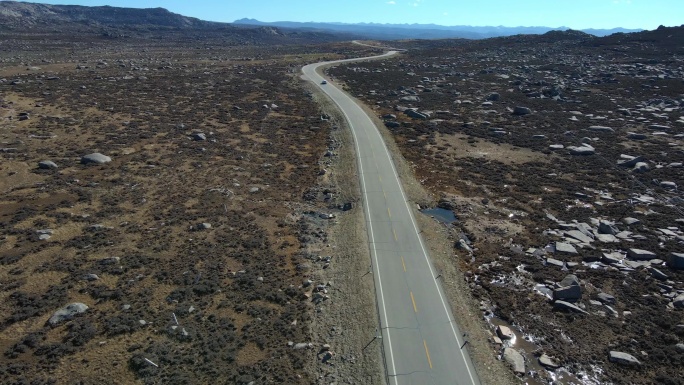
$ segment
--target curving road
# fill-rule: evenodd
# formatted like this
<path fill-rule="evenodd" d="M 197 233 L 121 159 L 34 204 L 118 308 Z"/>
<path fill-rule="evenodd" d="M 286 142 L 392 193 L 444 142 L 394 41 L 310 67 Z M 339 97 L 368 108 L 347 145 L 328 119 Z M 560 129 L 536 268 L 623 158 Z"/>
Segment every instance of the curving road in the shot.
<path fill-rule="evenodd" d="M 314 82 L 336 103 L 345 116 L 354 136 L 374 275 L 388 378 L 390 385 L 425 385 L 480 384 L 466 348 L 461 349 L 464 339 L 455 322 L 426 251 L 412 212 L 387 148 L 378 129 L 367 115 L 350 97 L 331 82 L 320 84 L 325 79 L 315 71 L 321 66 L 337 63 L 381 58 L 394 55 L 397 51 L 391 51 L 379 56 L 311 64 L 303 67 L 304 77 Z"/>

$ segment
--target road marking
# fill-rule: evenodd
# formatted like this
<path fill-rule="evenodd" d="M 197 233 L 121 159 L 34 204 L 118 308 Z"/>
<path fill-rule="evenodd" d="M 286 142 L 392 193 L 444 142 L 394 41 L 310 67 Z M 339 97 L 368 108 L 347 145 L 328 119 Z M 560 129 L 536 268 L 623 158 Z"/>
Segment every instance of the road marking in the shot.
<path fill-rule="evenodd" d="M 395 241 L 398 241 L 398 237 L 397 236 L 396 231 L 393 227 L 393 233 Z"/>
<path fill-rule="evenodd" d="M 391 219 L 391 214 L 389 206 L 387 209 L 388 215 Z"/>
<path fill-rule="evenodd" d="M 411 291 L 410 294 L 414 310 L 415 313 L 417 313 L 417 308 L 413 293 Z"/>
<path fill-rule="evenodd" d="M 428 362 L 431 369 L 433 368 L 430 356 L 428 347 L 426 342 L 424 339 L 424 346 Z"/>
<path fill-rule="evenodd" d="M 406 267 L 403 255 L 401 258 L 402 262 L 402 264 L 404 272 L 406 272 Z"/>

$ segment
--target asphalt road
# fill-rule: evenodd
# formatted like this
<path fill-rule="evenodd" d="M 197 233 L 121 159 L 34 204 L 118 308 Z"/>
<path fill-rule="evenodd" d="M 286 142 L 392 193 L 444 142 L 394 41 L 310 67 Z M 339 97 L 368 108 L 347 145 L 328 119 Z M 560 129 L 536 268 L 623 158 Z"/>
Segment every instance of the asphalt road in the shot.
<path fill-rule="evenodd" d="M 345 93 L 336 87 L 334 83 L 321 84 L 323 78 L 315 71 L 318 67 L 337 62 L 321 62 L 303 67 L 304 76 L 315 83 L 335 102 L 346 117 L 352 130 L 355 142 L 376 290 L 389 384 L 394 385 L 414 384 L 419 385 L 480 384 L 466 348 L 461 348 L 465 340 L 456 324 L 422 240 L 413 214 L 386 146 L 377 128 L 363 110 Z M 387 57 L 397 52 L 391 51 L 373 58 Z M 364 60 L 368 58 L 337 61 L 342 62 Z"/>

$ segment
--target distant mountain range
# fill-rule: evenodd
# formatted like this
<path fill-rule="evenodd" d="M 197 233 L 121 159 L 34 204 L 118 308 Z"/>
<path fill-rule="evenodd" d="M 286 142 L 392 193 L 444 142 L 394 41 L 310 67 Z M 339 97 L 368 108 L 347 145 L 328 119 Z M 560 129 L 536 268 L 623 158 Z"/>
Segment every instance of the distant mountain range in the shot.
<path fill-rule="evenodd" d="M 287 21 L 263 22 L 253 19 L 244 18 L 235 21 L 234 24 L 303 29 L 322 32 L 342 32 L 372 39 L 390 40 L 405 39 L 433 39 L 456 38 L 478 39 L 523 34 L 541 34 L 554 30 L 564 31 L 570 29 L 566 27 L 555 28 L 539 26 L 526 27 L 482 26 L 445 26 L 433 24 L 389 24 L 367 23 L 334 23 L 312 22 L 291 22 Z M 643 31 L 639 29 L 634 29 L 615 28 L 611 29 L 587 29 L 582 31 L 595 36 L 605 36 L 619 32 L 627 33 Z"/>
<path fill-rule="evenodd" d="M 569 29 L 565 27 L 554 28 L 546 27 L 444 26 L 433 24 L 322 23 L 314 22 L 263 22 L 253 19 L 241 19 L 231 23 L 210 22 L 173 13 L 163 8 L 125 8 L 106 6 L 97 6 L 53 5 L 12 1 L 0 1 L 0 31 L 48 29 L 64 31 L 94 32 L 109 35 L 119 35 L 142 34 L 153 31 L 170 30 L 187 34 L 207 32 L 247 36 L 250 41 L 257 39 L 273 41 L 275 36 L 282 41 L 286 40 L 304 42 L 349 40 L 363 38 L 385 40 L 412 39 L 436 39 L 457 38 L 478 39 L 525 34 L 543 34 L 552 30 L 563 31 Z M 590 29 L 582 31 L 597 36 L 604 36 L 619 32 L 636 32 L 641 31 L 620 28 L 610 29 Z"/>

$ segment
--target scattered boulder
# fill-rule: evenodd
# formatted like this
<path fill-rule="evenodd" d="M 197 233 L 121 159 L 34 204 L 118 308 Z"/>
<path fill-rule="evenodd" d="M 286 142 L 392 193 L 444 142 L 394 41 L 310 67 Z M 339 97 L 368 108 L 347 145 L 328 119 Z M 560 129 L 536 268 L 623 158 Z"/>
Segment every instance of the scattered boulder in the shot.
<path fill-rule="evenodd" d="M 198 141 L 204 141 L 207 139 L 205 134 L 200 132 L 196 133 L 195 132 L 192 136 L 193 140 Z"/>
<path fill-rule="evenodd" d="M 555 245 L 556 252 L 560 253 L 573 254 L 577 254 L 577 249 L 576 251 L 575 247 L 568 243 L 562 242 L 556 242 Z"/>
<path fill-rule="evenodd" d="M 677 189 L 677 185 L 675 182 L 667 181 L 664 181 L 660 182 L 660 187 L 667 189 L 671 189 L 675 190 Z"/>
<path fill-rule="evenodd" d="M 627 254 L 628 258 L 635 260 L 644 260 L 649 261 L 647 260 L 657 259 L 657 255 L 654 253 L 650 251 L 638 249 L 629 249 Z"/>
<path fill-rule="evenodd" d="M 549 369 L 556 369 L 560 367 L 560 365 L 554 360 L 551 357 L 544 353 L 540 356 L 538 360 L 541 365 Z"/>
<path fill-rule="evenodd" d="M 512 366 L 514 372 L 518 374 L 525 374 L 525 366 L 524 357 L 516 350 L 512 348 L 504 348 L 503 359 Z"/>
<path fill-rule="evenodd" d="M 670 277 L 661 271 L 653 267 L 649 267 L 649 271 L 654 278 L 663 281 L 664 281 L 668 279 Z"/>
<path fill-rule="evenodd" d="M 593 131 L 602 132 L 606 132 L 613 133 L 614 131 L 614 129 L 609 127 L 603 126 L 591 126 L 590 125 L 589 130 Z"/>
<path fill-rule="evenodd" d="M 591 155 L 595 154 L 595 148 L 586 144 L 585 144 L 581 146 L 569 146 L 568 148 L 570 152 L 571 155 L 578 155 L 580 156 Z"/>
<path fill-rule="evenodd" d="M 615 304 L 616 300 L 615 297 L 609 294 L 602 292 L 600 292 L 597 296 L 598 299 L 604 304 L 608 304 L 610 305 Z"/>
<path fill-rule="evenodd" d="M 627 139 L 638 140 L 643 140 L 647 139 L 647 135 L 640 133 L 628 133 L 627 137 L 629 138 Z"/>
<path fill-rule="evenodd" d="M 399 99 L 399 100 L 409 102 L 419 102 L 420 100 L 419 96 L 409 95 L 408 96 L 404 96 Z"/>
<path fill-rule="evenodd" d="M 110 162 L 111 162 L 112 159 L 108 156 L 104 155 L 100 153 L 94 153 L 83 156 L 81 159 L 81 163 L 85 165 L 86 164 L 104 164 Z"/>
<path fill-rule="evenodd" d="M 52 161 L 46 160 L 42 161 L 41 160 L 38 164 L 38 168 L 41 169 L 56 169 L 58 168 L 57 164 Z"/>
<path fill-rule="evenodd" d="M 636 225 L 640 224 L 640 220 L 631 217 L 627 217 L 622 219 L 622 222 L 627 225 Z"/>
<path fill-rule="evenodd" d="M 621 159 L 617 161 L 618 166 L 627 167 L 634 167 L 636 164 L 640 162 L 644 162 L 646 160 L 641 156 L 636 156 L 636 157 L 623 154 L 621 154 L 620 157 Z"/>
<path fill-rule="evenodd" d="M 673 304 L 675 308 L 684 308 L 684 293 L 683 293 L 679 295 L 673 300 Z"/>
<path fill-rule="evenodd" d="M 588 314 L 587 312 L 579 307 L 572 304 L 568 302 L 560 300 L 556 300 L 554 303 L 554 308 L 560 310 L 568 310 L 584 314 Z"/>
<path fill-rule="evenodd" d="M 497 326 L 496 331 L 497 335 L 503 340 L 509 340 L 514 338 L 515 336 L 514 332 L 508 327 L 507 326 L 499 325 L 501 326 Z"/>
<path fill-rule="evenodd" d="M 609 351 L 609 358 L 610 362 L 616 363 L 621 365 L 630 366 L 639 366 L 642 364 L 635 357 L 627 353 L 615 351 Z"/>
<path fill-rule="evenodd" d="M 582 292 L 579 280 L 577 276 L 572 274 L 569 274 L 561 281 L 558 288 L 554 290 L 553 295 L 555 300 L 570 300 L 572 301 L 581 299 L 582 295 Z"/>
<path fill-rule="evenodd" d="M 636 164 L 633 169 L 634 172 L 646 172 L 650 170 L 650 165 L 649 167 L 648 163 L 642 162 L 640 162 Z"/>
<path fill-rule="evenodd" d="M 673 252 L 669 255 L 668 260 L 668 265 L 673 269 L 679 270 L 684 269 L 684 253 L 679 253 Z"/>
<path fill-rule="evenodd" d="M 620 232 L 617 228 L 614 223 L 609 221 L 601 220 L 599 223 L 598 230 L 599 234 L 607 234 L 614 235 Z"/>
<path fill-rule="evenodd" d="M 532 113 L 531 109 L 526 107 L 516 106 L 513 111 L 513 115 L 524 116 L 522 115 L 527 115 Z"/>
<path fill-rule="evenodd" d="M 576 300 L 581 299 L 582 294 L 580 286 L 567 286 L 554 289 L 553 294 L 554 299 L 559 300 L 572 300 L 572 301 Z"/>
<path fill-rule="evenodd" d="M 51 326 L 55 326 L 63 322 L 70 320 L 79 314 L 83 313 L 88 310 L 88 306 L 82 303 L 72 303 L 65 306 L 56 311 L 49 319 L 48 322 Z"/>

